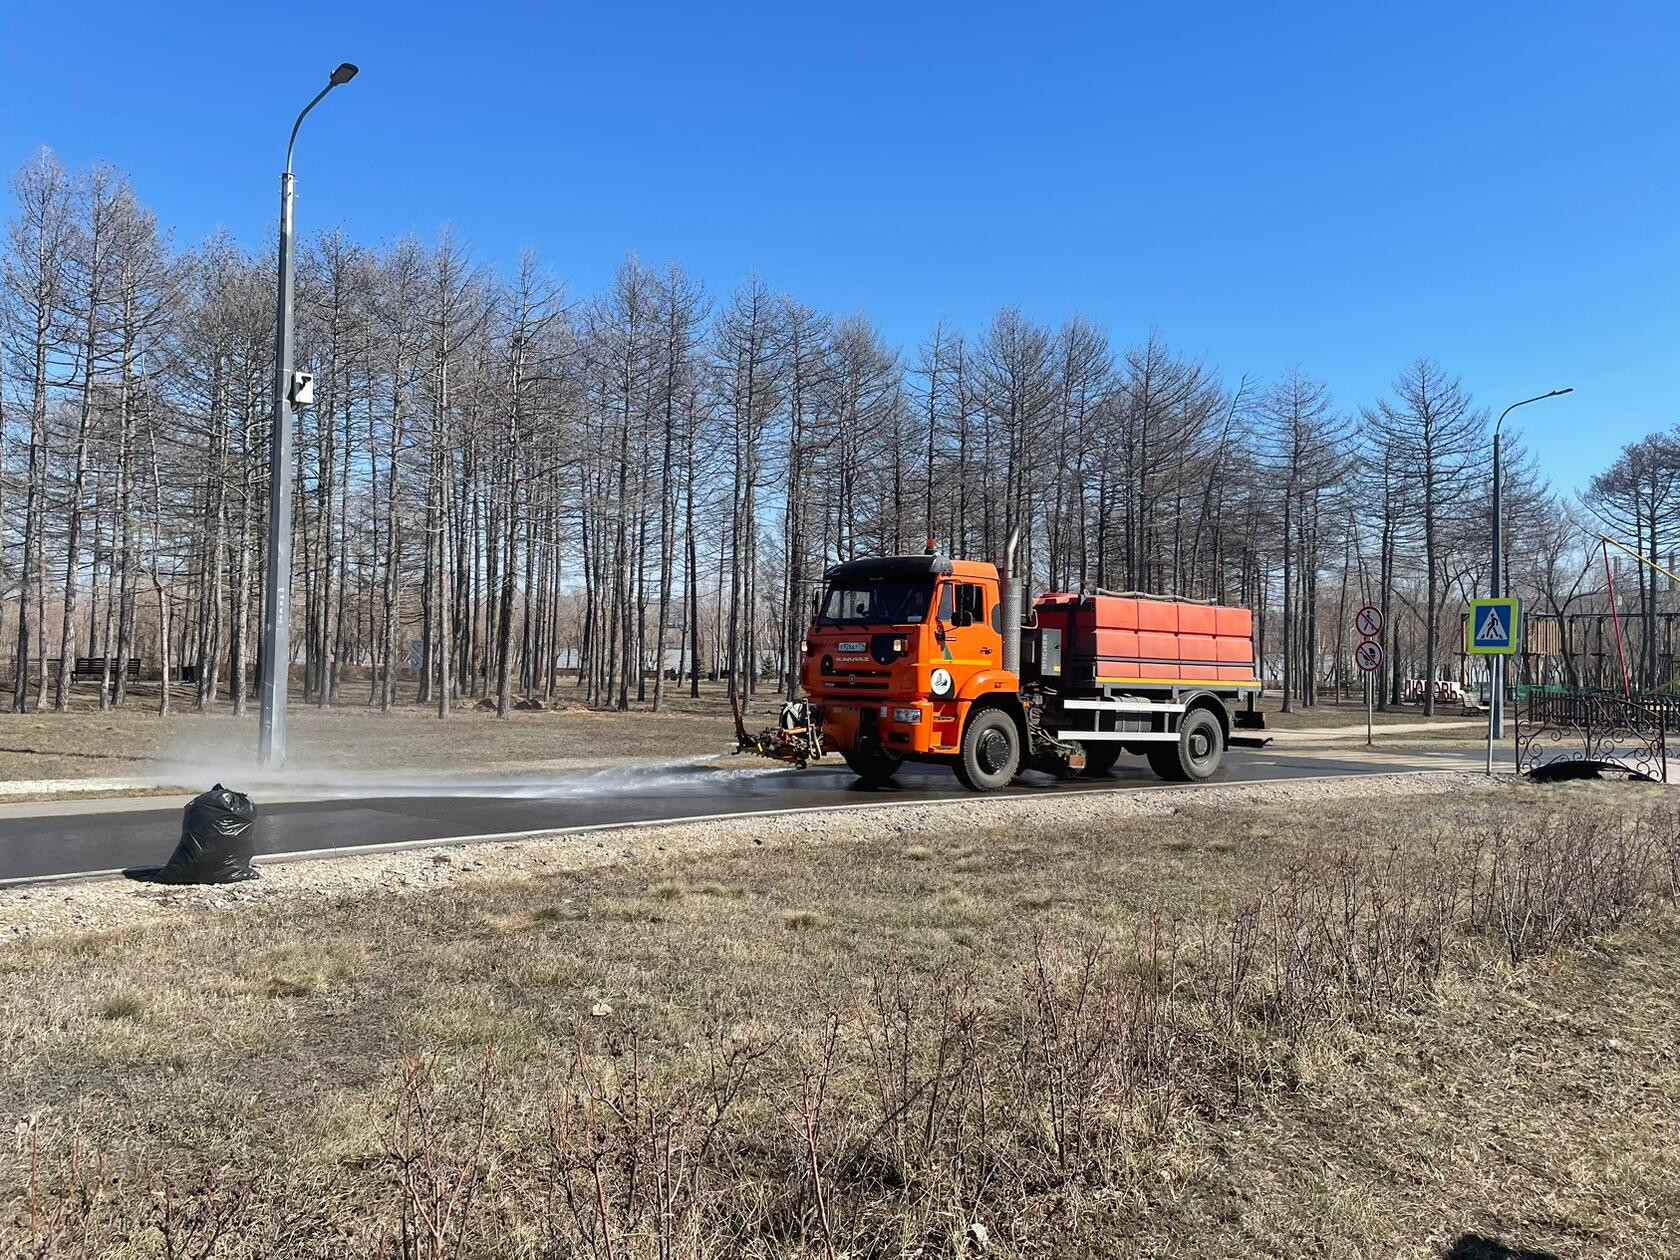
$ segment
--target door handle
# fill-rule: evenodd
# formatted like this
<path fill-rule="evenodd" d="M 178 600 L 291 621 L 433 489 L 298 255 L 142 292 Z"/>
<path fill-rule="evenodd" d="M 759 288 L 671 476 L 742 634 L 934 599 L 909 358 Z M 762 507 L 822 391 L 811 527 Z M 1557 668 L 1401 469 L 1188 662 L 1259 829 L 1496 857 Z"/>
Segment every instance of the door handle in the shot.
<path fill-rule="evenodd" d="M 993 651 L 992 647 L 986 646 L 980 649 L 983 655 L 991 655 Z"/>

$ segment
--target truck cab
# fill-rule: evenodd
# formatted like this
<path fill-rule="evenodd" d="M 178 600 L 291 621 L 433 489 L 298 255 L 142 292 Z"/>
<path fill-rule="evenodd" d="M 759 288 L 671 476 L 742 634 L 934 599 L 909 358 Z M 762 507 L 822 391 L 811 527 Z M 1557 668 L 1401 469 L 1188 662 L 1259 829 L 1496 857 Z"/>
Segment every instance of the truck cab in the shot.
<path fill-rule="evenodd" d="M 992 564 L 925 555 L 856 560 L 831 567 L 805 640 L 801 681 L 825 746 L 841 753 L 854 772 L 870 783 L 888 780 L 905 760 L 953 763 L 961 778 L 973 770 L 986 786 L 1001 786 L 1019 769 L 1024 738 L 1018 678 L 1004 663 L 1004 618 L 998 571 Z M 993 736 L 971 767 L 962 766 L 964 736 L 975 708 L 999 710 L 1013 729 Z"/>

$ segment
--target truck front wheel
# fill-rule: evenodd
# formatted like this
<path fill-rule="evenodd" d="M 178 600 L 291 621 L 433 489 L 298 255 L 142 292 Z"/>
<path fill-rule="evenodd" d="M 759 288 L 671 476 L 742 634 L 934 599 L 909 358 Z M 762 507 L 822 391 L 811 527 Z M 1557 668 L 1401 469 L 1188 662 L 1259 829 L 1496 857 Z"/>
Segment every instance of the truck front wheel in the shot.
<path fill-rule="evenodd" d="M 955 774 L 964 787 L 977 791 L 994 791 L 1009 786 L 1020 768 L 1021 744 L 1019 729 L 1011 716 L 1000 709 L 988 708 L 971 717 L 964 733 L 959 757 L 954 766 Z"/>
<path fill-rule="evenodd" d="M 868 787 L 880 787 L 890 782 L 902 766 L 904 759 L 893 756 L 878 748 L 864 750 L 847 751 L 842 754 L 848 767 Z"/>
<path fill-rule="evenodd" d="M 1161 778 L 1174 781 L 1202 781 L 1212 776 L 1222 763 L 1223 737 L 1220 725 L 1214 715 L 1205 709 L 1194 709 L 1183 715 L 1176 743 L 1151 743 L 1148 758 L 1151 766 Z"/>

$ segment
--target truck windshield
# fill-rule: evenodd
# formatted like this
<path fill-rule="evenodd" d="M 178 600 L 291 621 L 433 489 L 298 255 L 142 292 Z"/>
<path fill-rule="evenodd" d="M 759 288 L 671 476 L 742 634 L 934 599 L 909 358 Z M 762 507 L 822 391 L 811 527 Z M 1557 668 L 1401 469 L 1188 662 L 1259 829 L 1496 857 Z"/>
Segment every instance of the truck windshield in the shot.
<path fill-rule="evenodd" d="M 866 624 L 909 625 L 925 622 L 934 585 L 931 581 L 912 579 L 882 579 L 878 580 L 854 580 L 829 586 L 817 619 L 819 625 Z"/>

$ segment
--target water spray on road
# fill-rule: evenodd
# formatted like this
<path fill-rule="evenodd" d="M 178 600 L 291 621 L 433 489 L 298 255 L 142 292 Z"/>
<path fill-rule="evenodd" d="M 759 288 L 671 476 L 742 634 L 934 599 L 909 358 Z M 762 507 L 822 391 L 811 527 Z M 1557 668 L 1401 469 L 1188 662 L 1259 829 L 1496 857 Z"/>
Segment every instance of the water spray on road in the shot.
<path fill-rule="evenodd" d="M 367 771 L 289 766 L 278 770 L 203 761 L 162 763 L 145 778 L 153 788 L 190 787 L 208 779 L 236 783 L 258 801 L 460 797 L 542 800 L 565 800 L 677 790 L 710 790 L 785 772 L 775 767 L 729 767 L 681 759 L 542 773 L 452 775 L 395 771 Z"/>

